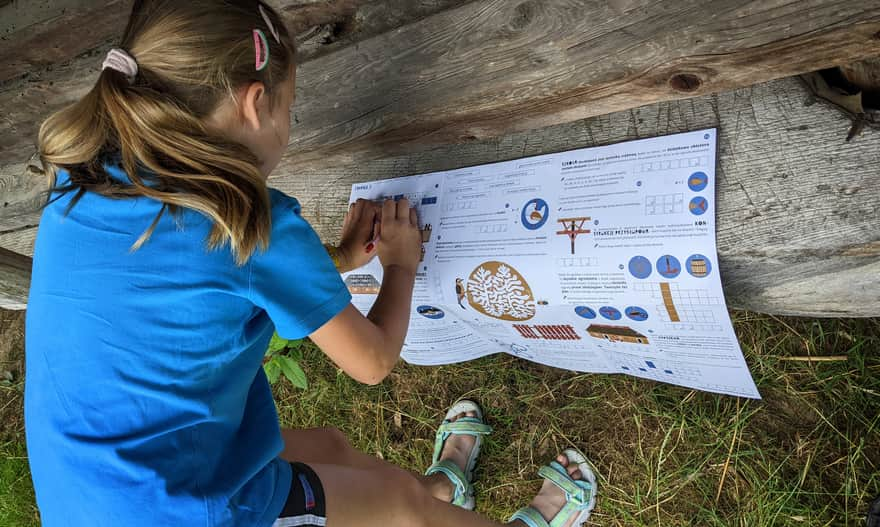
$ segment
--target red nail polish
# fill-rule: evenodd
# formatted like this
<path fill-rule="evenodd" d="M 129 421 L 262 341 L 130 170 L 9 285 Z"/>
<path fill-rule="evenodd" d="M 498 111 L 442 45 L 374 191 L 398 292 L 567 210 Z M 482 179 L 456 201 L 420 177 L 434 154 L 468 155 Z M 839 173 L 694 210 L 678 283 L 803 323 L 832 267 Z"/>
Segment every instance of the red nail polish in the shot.
<path fill-rule="evenodd" d="M 374 248 L 374 244 L 375 243 L 371 242 L 366 245 L 365 250 L 366 253 L 370 253 L 373 249 Z"/>

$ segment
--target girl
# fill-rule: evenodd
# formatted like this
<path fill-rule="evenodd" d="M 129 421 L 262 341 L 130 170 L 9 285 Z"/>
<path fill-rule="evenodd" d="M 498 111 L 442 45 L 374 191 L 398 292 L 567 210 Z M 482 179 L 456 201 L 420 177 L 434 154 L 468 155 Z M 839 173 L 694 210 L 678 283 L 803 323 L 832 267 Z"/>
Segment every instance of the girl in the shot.
<path fill-rule="evenodd" d="M 328 256 L 294 199 L 267 187 L 266 180 L 287 147 L 295 80 L 294 45 L 278 14 L 259 0 L 136 0 L 120 48 L 109 52 L 95 87 L 79 102 L 46 120 L 39 134 L 40 152 L 53 187 L 38 234 L 27 322 L 26 425 L 31 467 L 43 526 L 422 526 L 487 526 L 495 524 L 464 509 L 473 507 L 471 478 L 482 435 L 489 431 L 476 404 L 462 401 L 452 409 L 438 432 L 434 463 L 426 476 L 416 476 L 353 450 L 336 430 L 281 431 L 261 359 L 274 330 L 287 339 L 308 336 L 343 370 L 362 383 L 379 384 L 397 361 L 407 328 L 411 295 L 420 253 L 418 219 L 406 200 L 354 204 L 344 225 L 341 245 Z M 518 513 L 516 522 L 531 526 L 561 525 L 583 522 L 594 502 L 595 482 L 584 458 L 574 450 L 541 471 L 549 480 L 531 506 Z M 384 267 L 384 280 L 375 307 L 366 318 L 355 309 L 337 271 L 358 267 L 377 254 Z"/>

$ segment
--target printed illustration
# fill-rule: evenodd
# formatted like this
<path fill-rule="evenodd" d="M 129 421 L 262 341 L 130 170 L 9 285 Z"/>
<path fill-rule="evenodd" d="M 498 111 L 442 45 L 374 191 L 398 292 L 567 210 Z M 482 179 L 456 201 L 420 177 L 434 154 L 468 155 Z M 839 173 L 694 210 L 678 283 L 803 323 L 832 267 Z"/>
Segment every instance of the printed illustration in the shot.
<path fill-rule="evenodd" d="M 693 214 L 698 216 L 704 214 L 707 210 L 708 206 L 708 202 L 705 198 L 701 196 L 697 196 L 692 199 L 689 204 L 689 211 Z"/>
<path fill-rule="evenodd" d="M 628 306 L 624 311 L 627 317 L 635 321 L 644 321 L 648 319 L 648 312 L 644 308 L 637 306 Z"/>
<path fill-rule="evenodd" d="M 536 230 L 542 227 L 546 222 L 549 217 L 549 206 L 546 201 L 540 198 L 533 198 L 524 205 L 521 212 L 521 221 L 524 228 L 531 230 Z"/>
<path fill-rule="evenodd" d="M 657 260 L 656 265 L 657 270 L 663 277 L 671 279 L 677 277 L 681 271 L 681 264 L 676 257 L 669 255 L 663 255 Z"/>
<path fill-rule="evenodd" d="M 695 277 L 700 278 L 706 277 L 711 271 L 711 264 L 708 258 L 700 254 L 694 254 L 687 259 L 685 265 L 688 273 Z"/>
<path fill-rule="evenodd" d="M 512 325 L 519 332 L 522 337 L 529 339 L 560 340 L 580 340 L 581 338 L 572 326 L 568 325 L 536 325 L 514 324 Z"/>
<path fill-rule="evenodd" d="M 669 283 L 664 282 L 660 284 L 661 295 L 664 305 L 671 321 L 674 322 L 679 322 L 680 320 L 676 307 L 673 301 L 672 294 Z"/>
<path fill-rule="evenodd" d="M 701 191 L 707 187 L 708 183 L 708 176 L 703 172 L 700 171 L 692 173 L 688 180 L 688 187 L 693 191 L 697 192 Z"/>
<path fill-rule="evenodd" d="M 456 278 L 455 286 L 455 290 L 457 298 L 458 304 L 462 309 L 466 309 L 462 302 L 465 300 L 466 294 L 466 289 L 463 280 L 460 278 Z"/>
<path fill-rule="evenodd" d="M 350 274 L 345 280 L 344 282 L 349 291 L 352 295 L 359 294 L 378 294 L 380 289 L 380 283 L 372 274 Z"/>
<path fill-rule="evenodd" d="M 591 319 L 596 319 L 596 312 L 591 308 L 587 306 L 576 306 L 574 309 L 576 314 L 582 318 Z"/>
<path fill-rule="evenodd" d="M 630 274 L 639 279 L 647 279 L 651 274 L 653 269 L 650 260 L 643 256 L 634 256 L 629 260 L 628 267 Z"/>
<path fill-rule="evenodd" d="M 445 314 L 441 309 L 433 306 L 427 305 L 419 305 L 416 310 L 419 314 L 427 318 L 435 320 L 444 318 Z"/>
<path fill-rule="evenodd" d="M 622 371 L 634 373 L 639 371 L 638 375 L 663 381 L 667 381 L 673 376 L 679 379 L 696 380 L 700 377 L 700 372 L 697 367 L 679 362 L 673 362 L 651 358 L 644 358 L 639 356 L 624 354 L 615 354 Z"/>
<path fill-rule="evenodd" d="M 575 254 L 575 243 L 576 237 L 580 234 L 587 234 L 591 233 L 591 229 L 584 229 L 584 224 L 592 219 L 589 217 L 578 217 L 574 218 L 561 218 L 556 220 L 562 224 L 564 230 L 556 232 L 557 235 L 566 235 L 569 237 L 571 244 L 571 255 Z"/>
<path fill-rule="evenodd" d="M 605 325 L 592 324 L 587 329 L 588 334 L 594 338 L 606 340 L 612 342 L 622 342 L 638 344 L 648 344 L 649 342 L 646 336 L 626 326 Z"/>
<path fill-rule="evenodd" d="M 683 212 L 684 195 L 678 192 L 677 194 L 651 195 L 645 197 L 645 213 L 648 216 L 679 213 Z"/>
<path fill-rule="evenodd" d="M 598 313 L 608 320 L 617 320 L 621 319 L 621 314 L 619 310 L 611 306 L 601 306 Z"/>
<path fill-rule="evenodd" d="M 432 233 L 433 228 L 431 224 L 427 224 L 420 230 L 421 234 L 421 239 L 422 243 L 426 243 L 430 241 Z"/>
<path fill-rule="evenodd" d="M 467 282 L 466 293 L 469 304 L 479 312 L 485 315 L 502 320 L 514 321 L 531 319 L 536 314 L 536 303 L 530 287 L 523 277 L 512 267 L 502 262 L 494 261 L 488 261 L 477 267 L 470 275 Z"/>

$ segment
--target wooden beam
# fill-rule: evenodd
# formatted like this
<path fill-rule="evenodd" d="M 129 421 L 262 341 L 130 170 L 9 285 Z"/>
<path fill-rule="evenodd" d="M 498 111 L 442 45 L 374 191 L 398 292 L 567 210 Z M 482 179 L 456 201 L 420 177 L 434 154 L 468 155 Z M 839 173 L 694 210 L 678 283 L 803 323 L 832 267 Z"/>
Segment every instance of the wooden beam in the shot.
<path fill-rule="evenodd" d="M 30 282 L 32 261 L 30 257 L 22 255 L 0 248 L 0 309 L 25 309 L 27 302 L 27 298 Z"/>
<path fill-rule="evenodd" d="M 39 223 L 40 210 L 47 198 L 48 182 L 44 176 L 33 172 L 27 163 L 22 163 L 0 167 L 0 234 L 35 226 Z"/>
<path fill-rule="evenodd" d="M 4 110 L 0 123 L 0 164 L 23 162 L 33 153 L 38 126 L 48 115 L 81 98 L 92 86 L 98 74 L 103 55 L 119 40 L 131 8 L 131 0 L 57 0 L 35 3 L 17 2 L 0 8 L 0 39 L 0 107 Z M 295 38 L 302 64 L 379 34 L 391 31 L 437 12 L 466 3 L 469 0 L 427 0 L 416 2 L 405 0 L 275 0 L 270 2 L 279 10 Z"/>
<path fill-rule="evenodd" d="M 377 25 L 380 34 L 301 64 L 291 154 L 300 166 L 342 163 L 412 152 L 440 145 L 477 140 L 625 109 L 664 100 L 697 96 L 874 56 L 880 54 L 880 0 L 853 2 L 829 0 L 711 0 L 603 2 L 479 0 L 448 8 L 457 2 L 436 3 L 441 12 L 419 19 L 431 10 L 415 12 L 399 26 Z M 21 162 L 31 155 L 37 125 L 45 116 L 82 96 L 93 84 L 104 47 L 98 47 L 87 55 L 3 86 L 0 104 L 8 113 L 0 123 L 0 164 Z M 352 21 L 344 8 L 328 14 Z M 370 37 L 370 30 L 352 38 Z M 334 4 L 356 5 L 340 0 Z"/>
<path fill-rule="evenodd" d="M 707 127 L 719 127 L 717 238 L 721 275 L 730 307 L 779 314 L 823 317 L 836 316 L 880 316 L 880 164 L 880 131 L 868 130 L 850 142 L 845 141 L 851 122 L 828 103 L 813 98 L 798 78 L 790 78 L 688 100 L 657 103 L 630 110 L 469 144 L 448 146 L 413 155 L 394 157 L 350 165 L 300 169 L 292 159 L 284 160 L 271 184 L 301 199 L 304 212 L 325 239 L 335 240 L 352 183 L 440 170 Z"/>
<path fill-rule="evenodd" d="M 880 189 L 880 131 L 868 130 L 850 142 L 844 141 L 851 121 L 822 100 L 814 99 L 797 78 L 788 78 L 720 94 L 662 103 L 484 141 L 452 145 L 413 155 L 386 158 L 347 166 L 327 165 L 319 168 L 299 169 L 291 159 L 285 159 L 270 184 L 301 199 L 304 213 L 325 240 L 336 239 L 352 183 L 441 170 L 707 127 L 719 127 L 717 236 L 721 275 L 729 306 L 778 314 L 813 316 L 880 316 Z M 0 246 L 32 255 L 35 228 L 26 228 L 0 235 Z"/>
<path fill-rule="evenodd" d="M 489 138 L 519 130 L 532 129 L 661 101 L 703 95 L 880 54 L 880 1 L 854 2 L 807 0 L 799 2 L 734 0 L 714 1 L 683 0 L 673 3 L 644 0 L 622 4 L 617 2 L 527 1 L 484 0 L 467 4 L 303 65 L 298 73 L 298 102 L 295 108 L 290 158 L 299 167 L 347 164 L 367 159 L 416 152 L 426 148 Z"/>

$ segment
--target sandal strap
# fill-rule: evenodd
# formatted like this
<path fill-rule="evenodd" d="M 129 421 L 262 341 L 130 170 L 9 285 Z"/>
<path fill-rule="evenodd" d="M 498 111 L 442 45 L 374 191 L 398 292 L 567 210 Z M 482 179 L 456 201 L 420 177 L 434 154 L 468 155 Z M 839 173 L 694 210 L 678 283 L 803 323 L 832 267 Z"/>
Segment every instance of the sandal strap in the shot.
<path fill-rule="evenodd" d="M 589 506 L 591 499 L 591 495 L 592 485 L 586 481 L 573 479 L 568 473 L 565 467 L 553 460 L 549 465 L 541 467 L 538 472 L 538 475 L 552 483 L 564 491 L 566 498 L 566 507 L 571 504 L 575 510 L 584 510 Z"/>
<path fill-rule="evenodd" d="M 550 525 L 535 508 L 529 506 L 520 509 L 513 514 L 507 521 L 508 524 L 516 520 L 520 520 L 528 526 L 526 527 L 550 527 Z"/>
<path fill-rule="evenodd" d="M 457 434 L 478 436 L 487 435 L 492 432 L 492 427 L 486 424 L 479 419 L 474 417 L 463 417 L 453 421 L 445 421 L 438 427 L 438 433 Z"/>
<path fill-rule="evenodd" d="M 425 475 L 429 476 L 436 473 L 442 473 L 448 478 L 455 488 L 453 496 L 452 505 L 462 506 L 468 497 L 470 484 L 465 474 L 456 464 L 449 460 L 442 460 L 434 463 L 426 470 Z"/>
<path fill-rule="evenodd" d="M 436 463 L 440 456 L 446 440 L 452 435 L 456 434 L 465 435 L 471 435 L 476 437 L 487 435 L 492 432 L 492 427 L 482 422 L 480 419 L 472 417 L 463 417 L 457 420 L 451 421 L 445 420 L 438 428 L 436 433 L 434 449 L 432 461 Z"/>

